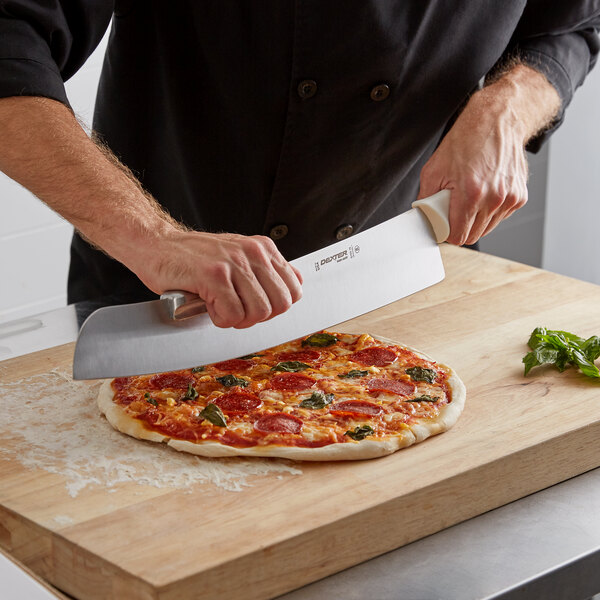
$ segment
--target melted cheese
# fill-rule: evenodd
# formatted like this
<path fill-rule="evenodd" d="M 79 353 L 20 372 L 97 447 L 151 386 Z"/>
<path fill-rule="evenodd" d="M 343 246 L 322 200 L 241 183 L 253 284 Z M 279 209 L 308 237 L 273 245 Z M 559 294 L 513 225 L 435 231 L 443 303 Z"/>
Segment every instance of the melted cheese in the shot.
<path fill-rule="evenodd" d="M 294 340 L 262 352 L 248 361 L 249 366 L 233 374 L 247 381 L 247 386 L 228 388 L 215 379 L 223 373 L 211 365 L 206 365 L 204 371 L 193 375 L 190 370 L 181 372 L 194 377 L 202 393 L 193 401 L 185 400 L 183 390 L 150 390 L 148 383 L 151 376 L 126 378 L 128 385 L 116 392 L 115 399 L 123 398 L 123 408 L 131 415 L 146 421 L 148 426 L 178 438 L 177 432 L 192 440 L 218 440 L 227 433 L 228 443 L 238 438 L 242 445 L 275 443 L 297 445 L 324 445 L 337 442 L 353 442 L 345 433 L 366 424 L 373 428 L 375 438 L 404 431 L 411 419 L 436 417 L 441 405 L 450 401 L 445 384 L 446 375 L 443 369 L 403 348 L 374 340 L 370 335 L 335 334 L 339 341 L 333 346 L 322 348 L 307 348 L 302 346 L 302 340 Z M 309 367 L 300 371 L 300 375 L 312 378 L 315 382 L 310 389 L 290 390 L 270 389 L 271 378 L 282 374 L 271 369 L 278 361 L 277 356 L 284 352 L 304 352 L 317 349 L 320 358 L 313 360 L 309 352 L 306 360 Z M 432 384 L 425 382 L 413 382 L 416 391 L 408 397 L 388 392 L 370 392 L 364 384 L 372 377 L 411 380 L 405 371 L 410 365 L 435 369 L 439 379 Z M 201 411 L 209 404 L 228 394 L 238 394 L 248 402 L 255 397 L 261 401 L 261 406 L 248 412 L 224 410 L 227 428 L 218 427 L 200 415 Z M 361 366 L 360 370 L 368 371 L 367 375 L 353 379 L 337 377 L 357 368 L 356 364 L 348 361 L 348 355 L 368 347 L 385 345 L 394 351 L 398 357 L 392 364 L 381 367 Z M 262 416 L 274 413 L 289 415 L 294 423 L 302 422 L 300 434 L 256 431 L 254 423 Z M 381 412 L 376 415 L 331 410 L 336 403 L 352 401 L 382 408 Z M 335 395 L 333 401 L 321 409 L 299 407 L 302 401 L 310 398 L 316 392 Z M 422 395 L 440 398 L 437 402 L 412 402 L 408 401 Z M 157 406 L 150 405 L 143 395 L 148 391 L 157 402 Z M 132 394 L 137 398 L 132 403 L 129 399 Z"/>

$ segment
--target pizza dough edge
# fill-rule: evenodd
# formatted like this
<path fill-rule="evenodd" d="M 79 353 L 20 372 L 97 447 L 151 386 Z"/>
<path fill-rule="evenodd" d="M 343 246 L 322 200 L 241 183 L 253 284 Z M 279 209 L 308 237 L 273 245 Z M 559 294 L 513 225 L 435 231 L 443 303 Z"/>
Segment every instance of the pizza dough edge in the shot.
<path fill-rule="evenodd" d="M 112 379 L 105 380 L 100 389 L 97 401 L 98 406 L 111 425 L 119 431 L 138 439 L 166 443 L 175 450 L 208 457 L 226 457 L 241 456 L 283 458 L 300 461 L 359 460 L 381 457 L 424 440 L 429 437 L 446 431 L 454 425 L 462 413 L 466 397 L 466 387 L 453 369 L 440 363 L 435 363 L 449 371 L 448 381 L 452 395 L 452 401 L 448 404 L 444 405 L 435 421 L 422 419 L 400 435 L 377 441 L 366 439 L 356 442 L 336 443 L 316 448 L 274 446 L 254 446 L 246 448 L 235 448 L 210 441 L 199 444 L 185 440 L 178 440 L 147 429 L 112 401 L 114 394 L 111 387 Z M 375 340 L 406 348 L 425 359 L 435 362 L 432 358 L 417 350 L 381 336 L 372 336 Z"/>
<path fill-rule="evenodd" d="M 138 421 L 130 416 L 119 406 L 113 402 L 114 393 L 111 384 L 114 379 L 106 379 L 102 384 L 99 391 L 97 399 L 97 404 L 100 410 L 105 416 L 111 426 L 121 432 L 136 438 L 156 442 L 167 442 L 170 438 L 160 433 L 148 430 Z"/>
<path fill-rule="evenodd" d="M 235 448 L 221 445 L 212 441 L 198 444 L 184 440 L 169 440 L 168 445 L 176 450 L 203 456 L 242 456 L 282 458 L 300 461 L 326 461 L 359 460 L 379 457 L 393 453 L 400 449 L 416 442 L 416 438 L 411 431 L 407 431 L 403 435 L 379 441 L 365 439 L 359 442 L 336 443 L 316 448 L 275 446 L 277 445 L 254 446 L 246 448 Z"/>

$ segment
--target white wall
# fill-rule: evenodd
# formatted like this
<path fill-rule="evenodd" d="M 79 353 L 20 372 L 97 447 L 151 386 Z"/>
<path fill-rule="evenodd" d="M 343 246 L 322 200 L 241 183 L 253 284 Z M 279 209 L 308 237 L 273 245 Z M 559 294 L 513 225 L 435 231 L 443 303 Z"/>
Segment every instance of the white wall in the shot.
<path fill-rule="evenodd" d="M 580 279 L 600 284 L 600 63 L 595 68 L 575 96 L 566 116 L 565 122 L 552 138 L 550 147 L 547 184 L 548 188 L 542 264 L 543 268 Z"/>
<path fill-rule="evenodd" d="M 66 304 L 66 283 L 72 227 L 26 190 L 0 172 L 0 280 L 1 284 L 0 303 L 0 323 L 57 308 Z M 68 97 L 78 117 L 90 127 L 97 85 L 107 40 L 106 35 L 103 41 L 81 70 L 66 84 Z"/>

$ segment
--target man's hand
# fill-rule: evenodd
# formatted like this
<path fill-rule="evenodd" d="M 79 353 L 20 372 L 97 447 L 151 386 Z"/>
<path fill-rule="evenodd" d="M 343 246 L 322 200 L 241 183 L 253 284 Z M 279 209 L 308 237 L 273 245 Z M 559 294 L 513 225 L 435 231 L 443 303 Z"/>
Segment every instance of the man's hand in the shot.
<path fill-rule="evenodd" d="M 173 220 L 139 184 L 132 174 L 106 150 L 91 141 L 77 122 L 71 111 L 57 101 L 36 97 L 0 98 L 0 170 L 26 187 L 71 223 L 92 243 L 129 268 L 155 293 L 176 289 L 197 293 L 206 301 L 209 314 L 218 327 L 247 327 L 282 313 L 301 297 L 301 276 L 281 255 L 269 237 L 214 234 L 190 231 Z"/>
<path fill-rule="evenodd" d="M 451 189 L 449 218 L 451 231 L 447 242 L 459 245 L 472 244 L 495 228 L 502 221 L 527 202 L 527 161 L 524 148 L 529 139 L 548 125 L 556 115 L 560 106 L 559 94 L 541 73 L 523 65 L 516 65 L 494 83 L 473 95 L 452 127 L 422 170 L 419 198 L 427 197 L 443 189 Z"/>
<path fill-rule="evenodd" d="M 213 234 L 191 231 L 174 230 L 156 242 L 155 248 L 146 257 L 141 254 L 136 258 L 134 268 L 137 275 L 149 288 L 158 293 L 171 289 L 180 289 L 196 293 L 206 302 L 209 315 L 216 326 L 243 328 L 271 318 L 288 310 L 292 304 L 301 298 L 302 275 L 283 258 L 270 238 L 259 236 L 247 236 L 232 234 Z"/>

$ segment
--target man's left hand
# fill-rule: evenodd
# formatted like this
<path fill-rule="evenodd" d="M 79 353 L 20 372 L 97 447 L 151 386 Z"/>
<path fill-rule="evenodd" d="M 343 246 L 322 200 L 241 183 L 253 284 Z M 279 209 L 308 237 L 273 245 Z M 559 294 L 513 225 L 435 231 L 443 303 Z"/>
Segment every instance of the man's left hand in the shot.
<path fill-rule="evenodd" d="M 496 82 L 473 95 L 456 121 L 422 170 L 419 198 L 427 197 L 443 189 L 451 190 L 449 215 L 450 231 L 448 242 L 459 245 L 472 244 L 491 231 L 504 219 L 523 206 L 527 200 L 527 162 L 524 146 L 531 137 L 550 123 L 560 107 L 559 95 L 542 74 L 526 66 L 517 65 Z"/>

